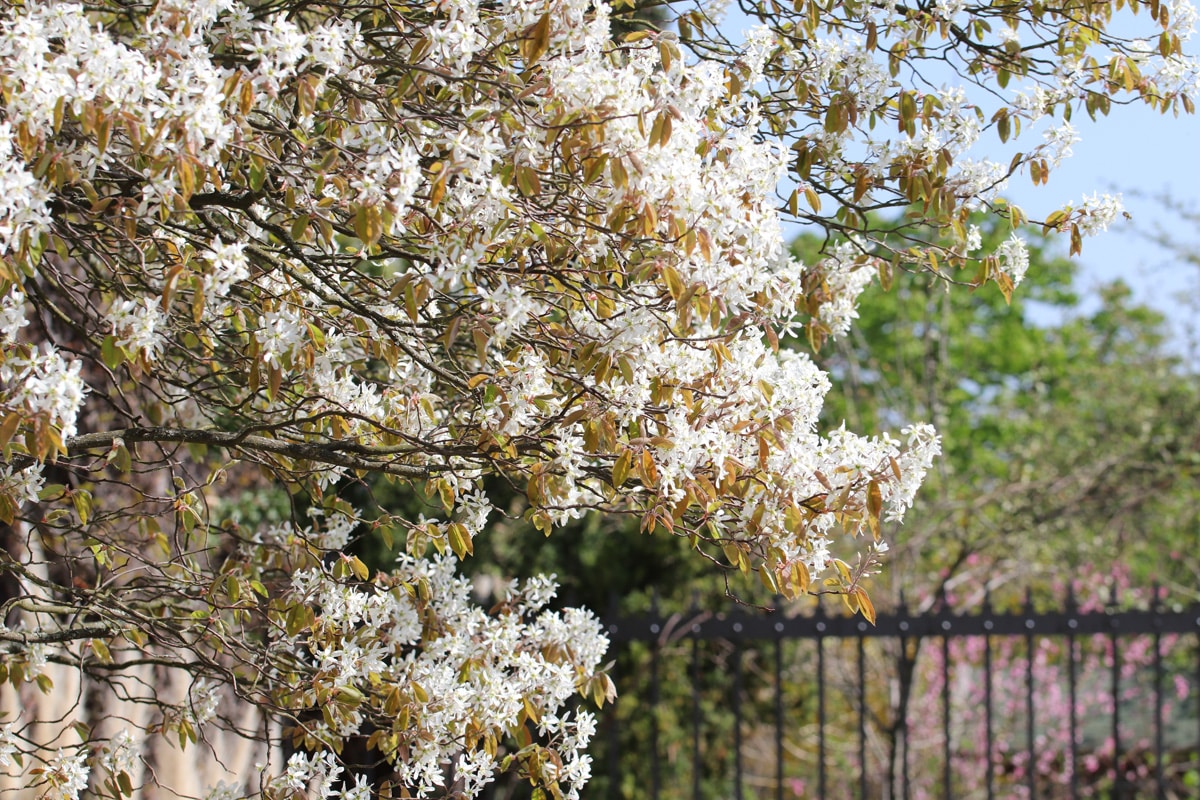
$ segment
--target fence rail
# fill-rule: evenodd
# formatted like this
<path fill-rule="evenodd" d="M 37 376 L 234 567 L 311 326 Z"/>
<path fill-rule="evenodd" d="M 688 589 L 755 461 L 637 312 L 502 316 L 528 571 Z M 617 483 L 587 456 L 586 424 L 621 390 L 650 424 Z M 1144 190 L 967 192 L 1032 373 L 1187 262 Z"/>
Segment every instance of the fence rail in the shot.
<path fill-rule="evenodd" d="M 606 721 L 597 772 L 603 793 L 592 796 L 756 800 L 804 797 L 918 798 L 1200 797 L 1200 709 L 1200 606 L 1138 610 L 1078 609 L 1070 597 L 1058 611 L 992 611 L 879 614 L 874 627 L 860 617 L 771 614 L 739 609 L 725 614 L 689 613 L 608 619 L 608 632 L 617 647 L 616 680 L 623 699 Z"/>

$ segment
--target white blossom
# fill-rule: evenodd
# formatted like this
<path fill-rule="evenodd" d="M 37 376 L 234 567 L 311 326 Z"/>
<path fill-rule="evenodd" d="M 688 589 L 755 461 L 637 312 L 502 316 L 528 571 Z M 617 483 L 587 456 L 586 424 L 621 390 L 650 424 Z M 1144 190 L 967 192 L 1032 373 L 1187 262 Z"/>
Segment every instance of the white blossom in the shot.
<path fill-rule="evenodd" d="M 78 800 L 79 794 L 87 788 L 90 770 L 87 764 L 87 751 L 81 748 L 69 753 L 60 748 L 56 756 L 49 764 L 43 776 L 49 788 L 43 796 L 47 800 Z"/>
<path fill-rule="evenodd" d="M 1014 286 L 1021 283 L 1029 267 L 1029 255 L 1027 245 L 1024 239 L 1015 232 L 997 248 L 996 253 L 1001 263 L 1001 268 L 1011 279 Z"/>
<path fill-rule="evenodd" d="M 1116 195 L 1094 193 L 1090 196 L 1085 196 L 1080 209 L 1079 228 L 1082 235 L 1087 236 L 1095 235 L 1106 230 L 1124 209 L 1120 193 Z"/>
<path fill-rule="evenodd" d="M 261 357 L 266 364 L 274 366 L 282 366 L 284 361 L 290 357 L 294 349 L 304 341 L 307 330 L 302 318 L 297 310 L 288 305 L 276 311 L 270 311 L 263 314 L 260 328 L 256 331 L 255 336 L 261 347 Z"/>
<path fill-rule="evenodd" d="M 344 740 L 391 715 L 402 793 L 427 798 L 459 780 L 467 797 L 479 796 L 501 767 L 487 744 L 537 716 L 535 739 L 556 752 L 533 778 L 575 799 L 590 776 L 595 718 L 569 703 L 580 690 L 608 695 L 601 665 L 608 643 L 590 612 L 547 609 L 558 588 L 552 575 L 512 585 L 490 613 L 474 604 L 452 558 L 418 554 L 467 550 L 498 516 L 495 475 L 528 478 L 527 517 L 546 533 L 591 511 L 621 507 L 657 526 L 744 543 L 751 569 L 806 567 L 815 585 L 831 577 L 832 556 L 854 550 L 868 567 L 888 550 L 866 527 L 903 520 L 941 444 L 924 424 L 873 435 L 823 425 L 832 378 L 788 339 L 845 335 L 882 258 L 920 269 L 953 224 L 952 260 L 984 257 L 981 230 L 959 212 L 987 211 L 1014 171 L 1057 168 L 1079 138 L 1065 117 L 1127 83 L 1153 105 L 1186 106 L 1200 79 L 1195 60 L 1156 49 L 1194 28 L 1195 12 L 1186 0 L 1168 0 L 1168 36 L 1125 44 L 1101 31 L 1046 28 L 1017 13 L 985 24 L 964 0 L 937 0 L 915 17 L 886 0 L 808 30 L 756 24 L 735 44 L 660 32 L 615 43 L 607 2 L 442 0 L 389 6 L 387 15 L 284 13 L 271 4 L 218 0 L 86 4 L 28 0 L 0 10 L 0 415 L 16 425 L 12 441 L 37 443 L 36 461 L 102 464 L 104 445 L 80 454 L 79 421 L 151 431 L 114 440 L 107 459 L 130 456 L 133 474 L 180 484 L 125 510 L 96 494 L 101 540 L 65 544 L 166 597 L 160 614 L 199 659 L 246 658 L 247 692 L 302 726 L 306 750 L 263 768 L 263 787 L 309 796 L 366 800 L 365 781 L 338 789 Z M 243 484 L 239 460 L 263 469 L 318 510 L 302 521 L 245 523 L 221 487 Z M 380 470 L 426 486 L 438 517 L 349 509 L 339 486 Z M 123 732 L 52 760 L 43 779 L 52 797 L 76 797 L 87 784 L 86 754 L 106 773 L 132 769 L 140 756 Z M 939 86 L 913 69 L 920 52 L 959 64 L 963 30 L 1000 54 L 1039 53 L 1035 69 L 1012 63 L 1012 87 L 995 85 L 990 67 Z M 198 669 L 185 697 L 162 702 L 167 727 L 201 735 L 225 723 L 219 670 Z M 123 537 L 145 505 L 178 519 L 164 558 L 136 563 Z M 784 205 L 826 231 L 865 229 L 833 240 L 808 264 L 789 252 L 779 202 L 795 186 Z M 347 549 L 376 525 L 410 546 L 391 570 L 373 573 Z M 4 507 L 38 503 L 44 469 L 0 467 Z M 1028 246 L 1016 232 L 996 249 L 994 281 L 1020 283 L 1029 268 Z M 1086 235 L 1105 229 L 1121 210 L 1117 197 L 1092 195 L 1069 218 Z M 901 203 L 916 208 L 888 241 L 856 212 Z M 38 643 L 11 653 L 32 680 L 56 651 Z M 1012 164 L 979 156 L 996 133 L 1024 153 Z M 97 408 L 85 410 L 84 362 L 95 365 Z M 0 766 L 17 754 L 12 726 L 0 733 Z M 179 600 L 172 569 L 204 589 Z M 197 440 L 216 442 L 207 454 L 172 455 Z M 237 641 L 248 619 L 267 641 Z M 727 3 L 718 0 L 695 9 L 717 20 Z M 108 564 L 107 536 L 130 564 Z M 82 620 L 96 596 L 79 588 Z M 875 33 L 901 62 L 880 58 Z"/>
<path fill-rule="evenodd" d="M 227 784 L 223 779 L 208 790 L 207 794 L 204 796 L 204 800 L 238 800 L 244 795 L 236 786 Z"/>
<path fill-rule="evenodd" d="M 320 607 L 321 617 L 306 648 L 312 652 L 320 681 L 367 694 L 380 679 L 400 685 L 419 683 L 426 699 L 411 704 L 407 735 L 412 752 L 400 771 L 406 785 L 419 797 L 428 796 L 444 783 L 442 764 L 456 758 L 458 777 L 466 781 L 468 796 L 474 796 L 489 782 L 496 763 L 482 751 L 460 751 L 466 729 L 505 730 L 522 710 L 522 697 L 541 706 L 544 718 L 552 718 L 576 691 L 576 676 L 594 673 L 608 646 L 594 615 L 577 609 L 559 613 L 544 610 L 557 589 L 552 579 L 539 577 L 513 588 L 505 600 L 508 610 L 492 617 L 470 602 L 470 583 L 454 574 L 454 559 L 418 560 L 406 555 L 398 561 L 398 575 L 427 587 L 430 613 L 445 627 L 420 650 L 412 653 L 409 646 L 422 636 L 422 624 L 412 593 L 368 591 L 333 581 L 325 570 L 304 571 L 293 576 L 292 592 L 297 600 Z M 580 715 L 577 723 L 547 732 L 566 761 L 577 765 L 562 781 L 582 781 L 587 771 L 579 761 L 595 724 L 589 716 Z M 278 779 L 280 786 L 295 790 L 308 787 L 331 768 L 300 753 L 289 762 L 287 774 Z"/>
<path fill-rule="evenodd" d="M 288 760 L 286 773 L 273 781 L 273 787 L 280 791 L 302 792 L 308 797 L 324 799 L 335 796 L 334 785 L 344 770 L 334 753 L 326 751 L 309 754 L 302 752 L 294 753 Z"/>
<path fill-rule="evenodd" d="M 60 428 L 63 440 L 76 434 L 76 422 L 87 388 L 80 374 L 82 363 L 78 360 L 66 360 L 53 345 L 46 344 L 39 350 L 33 351 L 32 357 L 26 361 L 12 359 L 0 368 L 0 378 L 21 382 L 15 398 L 33 414 L 45 413 L 52 423 Z"/>
<path fill-rule="evenodd" d="M 497 765 L 494 758 L 484 750 L 471 750 L 460 755 L 455 765 L 456 777 L 463 782 L 463 794 L 469 798 L 477 797 L 490 782 L 492 782 Z"/>
<path fill-rule="evenodd" d="M 362 774 L 357 774 L 353 785 L 343 790 L 340 795 L 340 800 L 371 800 L 372 795 L 371 788 L 366 776 Z"/>
<path fill-rule="evenodd" d="M 18 743 L 14 729 L 16 723 L 9 723 L 0 730 L 0 767 L 12 767 L 15 762 L 14 757 L 19 751 Z"/>
<path fill-rule="evenodd" d="M 1058 166 L 1066 158 L 1072 156 L 1072 146 L 1080 141 L 1080 137 L 1074 127 L 1068 122 L 1064 121 L 1060 125 L 1049 128 L 1044 134 L 1049 150 L 1049 160 L 1052 166 Z"/>
<path fill-rule="evenodd" d="M 117 732 L 101 751 L 100 758 L 100 766 L 111 775 L 115 776 L 123 773 L 129 773 L 134 767 L 139 756 L 139 744 L 128 730 L 123 729 Z"/>
<path fill-rule="evenodd" d="M 245 243 L 225 243 L 217 236 L 202 256 L 211 264 L 211 271 L 204 275 L 204 290 L 207 303 L 215 309 L 218 314 L 229 305 L 228 294 L 236 284 L 248 278 L 250 274 L 248 259 L 245 254 Z"/>
<path fill-rule="evenodd" d="M 25 295 L 17 289 L 12 289 L 0 304 L 0 345 L 11 345 L 16 342 L 19 331 L 29 323 L 25 313 Z"/>
<path fill-rule="evenodd" d="M 937 15 L 943 19 L 948 20 L 952 20 L 965 9 L 965 0 L 938 0 L 935 6 Z"/>
<path fill-rule="evenodd" d="M 44 476 L 41 470 L 34 466 L 13 472 L 11 466 L 0 467 L 0 490 L 8 494 L 19 507 L 25 504 L 38 502 L 40 492 L 44 484 Z"/>
<path fill-rule="evenodd" d="M 997 31 L 997 35 L 1002 43 L 1016 46 L 1020 46 L 1020 33 L 1017 27 L 1010 25 L 1000 25 Z"/>
<path fill-rule="evenodd" d="M 166 324 L 166 317 L 161 311 L 159 302 L 152 298 L 142 298 L 139 300 L 122 300 L 114 303 L 109 313 L 109 319 L 113 332 L 118 335 L 117 345 L 142 354 L 149 360 L 154 360 L 165 345 L 165 338 L 161 328 Z"/>
<path fill-rule="evenodd" d="M 856 260 L 854 246 L 848 243 L 837 248 L 833 255 L 822 263 L 830 293 L 830 300 L 822 305 L 819 312 L 821 321 L 828 325 L 834 336 L 846 333 L 858 315 L 856 308 L 857 298 L 874 277 L 874 270 L 871 265 Z"/>
<path fill-rule="evenodd" d="M 201 678 L 194 681 L 189 688 L 188 699 L 183 708 L 183 717 L 191 723 L 198 726 L 203 725 L 215 717 L 220 700 L 219 685 L 207 679 Z"/>
<path fill-rule="evenodd" d="M 969 253 L 979 250 L 982 246 L 982 232 L 978 225 L 973 224 L 968 226 L 967 237 L 965 243 L 965 250 Z"/>

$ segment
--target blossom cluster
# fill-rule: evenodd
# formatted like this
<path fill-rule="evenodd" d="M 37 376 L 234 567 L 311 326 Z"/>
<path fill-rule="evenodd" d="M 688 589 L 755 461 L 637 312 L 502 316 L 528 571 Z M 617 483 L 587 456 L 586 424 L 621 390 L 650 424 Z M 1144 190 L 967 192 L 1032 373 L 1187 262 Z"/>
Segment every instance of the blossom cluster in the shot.
<path fill-rule="evenodd" d="M 60 748 L 45 760 L 45 764 L 26 774 L 32 787 L 38 790 L 38 797 L 50 800 L 77 800 L 89 786 L 89 780 L 97 776 L 111 778 L 115 787 L 123 775 L 126 781 L 139 756 L 139 745 L 133 734 L 126 730 L 121 730 L 108 741 L 102 744 L 94 754 L 84 747 Z M 6 775 L 14 766 L 29 767 L 28 752 L 17 736 L 18 723 L 11 723 L 0 729 L 0 767 Z"/>
<path fill-rule="evenodd" d="M 402 555 L 397 570 L 363 586 L 335 579 L 330 568 L 305 569 L 294 574 L 288 600 L 315 613 L 310 626 L 289 634 L 287 621 L 282 619 L 273 647 L 293 655 L 296 674 L 310 675 L 303 685 L 281 686 L 280 697 L 299 707 L 315 705 L 326 709 L 322 720 L 303 723 L 306 738 L 317 750 L 311 755 L 296 754 L 276 782 L 281 790 L 310 790 L 310 796 L 329 797 L 341 768 L 327 748 L 357 733 L 368 720 L 381 727 L 380 742 L 384 754 L 408 753 L 396 769 L 403 784 L 420 798 L 446 788 L 448 768 L 453 764 L 452 779 L 463 783 L 465 797 L 476 797 L 498 772 L 497 746 L 513 728 L 527 725 L 545 739 L 541 750 L 554 756 L 535 757 L 529 748 L 519 751 L 533 779 L 574 799 L 590 775 L 590 760 L 585 751 L 596 725 L 590 712 L 568 708 L 569 698 L 599 680 L 603 699 L 611 688 L 598 668 L 608 645 L 594 616 L 580 609 L 552 612 L 545 608 L 556 592 L 552 580 L 541 578 L 509 589 L 492 616 L 470 600 L 470 583 L 455 574 L 453 557 L 424 560 Z"/>

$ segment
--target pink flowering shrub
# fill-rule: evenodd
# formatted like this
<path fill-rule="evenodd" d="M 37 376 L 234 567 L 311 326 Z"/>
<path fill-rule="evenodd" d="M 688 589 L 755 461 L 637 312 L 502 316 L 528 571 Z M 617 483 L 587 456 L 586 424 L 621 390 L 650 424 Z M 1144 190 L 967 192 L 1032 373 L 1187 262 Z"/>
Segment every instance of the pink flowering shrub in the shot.
<path fill-rule="evenodd" d="M 1029 797 L 1030 772 L 1039 797 L 1066 797 L 1074 779 L 1081 797 L 1107 796 L 1118 776 L 1127 787 L 1155 785 L 1155 636 L 1139 633 L 1114 637 L 1102 634 L 1075 637 L 1034 635 L 1031 640 L 1019 636 L 955 637 L 944 651 L 940 640 L 925 641 L 920 651 L 908 715 L 913 797 L 939 797 L 942 792 L 942 764 L 949 734 L 953 797 L 986 796 L 989 762 L 995 797 Z M 1183 720 L 1195 718 L 1190 701 L 1192 690 L 1187 671 L 1192 652 L 1191 638 L 1166 633 L 1158 638 L 1163 676 L 1160 698 L 1164 733 Z M 1103 611 L 1102 580 L 1086 580 L 1076 606 L 1080 613 Z M 1182 777 L 1172 763 L 1185 753 L 1177 736 L 1164 738 L 1164 778 L 1169 785 Z M 1117 578 L 1115 587 L 1123 606 L 1148 607 L 1152 602 L 1152 592 L 1129 588 L 1126 581 Z M 951 706 L 949 732 L 943 729 L 943 704 L 947 689 Z M 1033 744 L 1028 743 L 1029 693 L 1033 692 Z M 1119 719 L 1119 752 L 1112 734 L 1114 709 Z M 1117 695 L 1113 697 L 1113 655 L 1117 658 Z M 1074 707 L 1075 761 L 1072 765 L 1072 703 Z M 988 748 L 989 704 L 988 673 L 990 677 L 990 752 Z M 1073 695 L 1071 669 L 1074 660 Z"/>

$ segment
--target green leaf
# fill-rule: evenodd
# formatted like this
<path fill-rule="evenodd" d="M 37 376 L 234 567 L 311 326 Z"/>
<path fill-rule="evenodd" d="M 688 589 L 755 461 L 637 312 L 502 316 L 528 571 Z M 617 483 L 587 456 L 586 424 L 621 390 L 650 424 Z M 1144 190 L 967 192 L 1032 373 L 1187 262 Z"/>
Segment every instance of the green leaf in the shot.
<path fill-rule="evenodd" d="M 101 663 L 109 664 L 113 662 L 110 651 L 106 643 L 100 639 L 91 639 L 90 643 L 92 650 Z"/>
<path fill-rule="evenodd" d="M 82 489 L 76 489 L 71 495 L 73 504 L 82 524 L 86 526 L 93 510 L 93 497 L 89 491 Z"/>
<path fill-rule="evenodd" d="M 110 369 L 115 369 L 127 359 L 122 349 L 116 345 L 115 336 L 109 335 L 102 340 L 101 347 L 101 358 L 104 364 Z"/>
<path fill-rule="evenodd" d="M 45 502 L 59 499 L 65 494 L 66 488 L 63 484 L 53 483 L 44 485 L 38 493 L 39 500 Z"/>
<path fill-rule="evenodd" d="M 354 221 L 354 228 L 356 236 L 367 246 L 373 245 L 379 241 L 383 232 L 383 223 L 380 211 L 376 206 L 359 206 L 355 212 Z"/>
<path fill-rule="evenodd" d="M 463 559 L 469 555 L 473 554 L 473 542 L 466 528 L 460 523 L 455 522 L 449 525 L 447 529 L 447 536 L 452 550 L 459 559 Z"/>
<path fill-rule="evenodd" d="M 873 625 L 876 625 L 876 612 L 872 602 L 864 589 L 858 588 L 853 593 L 858 605 L 858 609 L 865 619 Z"/>
<path fill-rule="evenodd" d="M 527 30 L 520 43 L 520 51 L 527 68 L 533 66 L 548 49 L 550 38 L 550 26 L 551 22 L 550 15 L 546 13 L 536 23 Z"/>
<path fill-rule="evenodd" d="M 632 451 L 626 447 L 618 456 L 615 460 L 612 471 L 612 481 L 614 488 L 620 488 L 627 480 L 629 475 L 632 459 Z"/>

